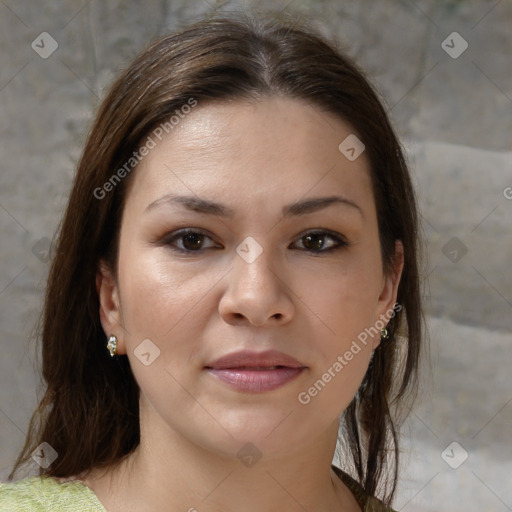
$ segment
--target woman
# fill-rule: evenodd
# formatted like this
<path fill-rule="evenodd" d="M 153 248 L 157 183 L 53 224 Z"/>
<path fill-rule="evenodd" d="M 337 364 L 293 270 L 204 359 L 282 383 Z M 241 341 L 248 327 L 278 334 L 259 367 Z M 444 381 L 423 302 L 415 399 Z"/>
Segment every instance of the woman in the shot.
<path fill-rule="evenodd" d="M 79 164 L 50 270 L 43 320 L 43 375 L 48 385 L 10 479 L 27 460 L 39 462 L 39 475 L 0 486 L 0 510 L 197 511 L 259 511 L 284 510 L 333 511 L 390 510 L 398 475 L 397 415 L 405 400 L 414 397 L 421 340 L 421 314 L 417 256 L 417 217 L 414 193 L 401 148 L 378 97 L 356 65 L 312 29 L 268 16 L 264 18 L 219 17 L 194 24 L 146 48 L 116 81 L 101 106 Z M 339 432 L 342 470 L 332 465 Z"/>

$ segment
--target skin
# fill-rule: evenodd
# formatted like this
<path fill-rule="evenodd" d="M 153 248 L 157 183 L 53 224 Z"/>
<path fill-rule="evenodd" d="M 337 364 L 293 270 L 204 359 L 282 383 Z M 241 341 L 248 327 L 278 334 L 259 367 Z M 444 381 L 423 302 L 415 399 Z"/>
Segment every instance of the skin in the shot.
<path fill-rule="evenodd" d="M 117 353 L 127 355 L 140 388 L 141 442 L 137 450 L 114 469 L 93 472 L 86 481 L 109 512 L 138 510 L 227 511 L 359 511 L 353 495 L 330 469 L 336 443 L 339 416 L 355 395 L 381 337 L 369 338 L 367 345 L 305 406 L 298 401 L 298 394 L 312 386 L 362 332 L 394 307 L 403 262 L 402 245 L 397 241 L 396 263 L 391 274 L 383 274 L 376 211 L 365 153 L 351 163 L 337 147 L 353 131 L 350 125 L 297 99 L 274 97 L 252 102 L 238 102 L 198 105 L 141 162 L 130 186 L 122 219 L 117 280 L 105 264 L 99 265 L 97 277 L 101 321 L 106 334 L 118 337 Z M 295 379 L 273 391 L 250 393 L 234 390 L 204 370 L 204 366 L 216 358 L 240 349 L 278 350 L 297 358 L 307 369 Z M 233 219 L 191 212 L 182 205 L 163 202 L 145 211 L 148 206 L 166 194 L 192 195 L 222 203 L 235 211 Z M 360 207 L 338 204 L 304 215 L 282 218 L 282 207 L 295 201 L 334 195 L 343 196 Z M 170 234 L 187 227 L 206 231 L 198 252 L 177 253 L 170 247 L 192 248 L 183 238 L 170 242 Z M 308 245 L 304 235 L 315 229 L 328 229 L 345 238 L 350 245 L 322 253 L 338 243 L 326 234 L 317 245 Z M 262 254 L 249 264 L 235 250 L 248 235 L 262 247 Z M 133 352 L 147 338 L 159 348 L 161 354 L 146 367 Z M 250 468 L 242 464 L 236 454 L 248 441 L 256 446 L 262 458 Z"/>

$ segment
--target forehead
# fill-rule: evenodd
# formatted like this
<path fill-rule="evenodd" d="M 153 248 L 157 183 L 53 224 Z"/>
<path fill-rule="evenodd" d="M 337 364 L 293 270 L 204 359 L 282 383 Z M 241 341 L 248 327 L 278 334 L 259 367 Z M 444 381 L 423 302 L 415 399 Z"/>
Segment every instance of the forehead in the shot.
<path fill-rule="evenodd" d="M 233 205 L 267 208 L 271 202 L 279 201 L 285 203 L 304 197 L 337 192 L 364 203 L 372 200 L 369 166 L 364 152 L 352 162 L 338 148 L 348 136 L 354 137 L 352 126 L 337 117 L 301 100 L 281 97 L 272 97 L 252 102 L 239 101 L 199 104 L 188 113 L 182 116 L 169 133 L 159 139 L 153 136 L 156 144 L 138 166 L 127 199 L 127 205 L 141 211 L 164 194 L 176 193 L 227 200 Z"/>

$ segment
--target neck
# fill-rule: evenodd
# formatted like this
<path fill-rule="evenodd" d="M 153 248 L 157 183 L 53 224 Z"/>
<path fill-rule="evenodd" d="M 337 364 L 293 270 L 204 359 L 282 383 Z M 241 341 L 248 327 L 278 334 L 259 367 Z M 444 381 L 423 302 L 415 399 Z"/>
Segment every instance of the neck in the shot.
<path fill-rule="evenodd" d="M 141 415 L 141 442 L 135 451 L 116 468 L 108 473 L 105 478 L 98 479 L 94 476 L 87 483 L 96 493 L 108 512 L 146 510 L 161 512 L 172 510 L 195 512 L 243 510 L 247 512 L 268 512 L 278 510 L 290 510 L 318 512 L 359 510 L 353 496 L 330 468 L 336 444 L 338 421 L 331 426 L 330 430 L 307 444 L 275 456 L 270 455 L 259 458 L 257 449 L 246 446 L 246 452 L 238 458 L 204 448 L 170 428 L 160 419 L 150 414 Z M 243 442 L 234 444 L 245 446 Z"/>

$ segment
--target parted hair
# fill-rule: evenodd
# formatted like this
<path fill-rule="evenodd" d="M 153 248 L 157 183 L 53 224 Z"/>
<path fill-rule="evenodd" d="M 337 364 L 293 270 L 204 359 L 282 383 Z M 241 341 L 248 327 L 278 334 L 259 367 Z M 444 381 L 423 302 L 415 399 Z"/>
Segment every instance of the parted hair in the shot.
<path fill-rule="evenodd" d="M 106 347 L 107 337 L 101 326 L 95 278 L 100 260 L 107 262 L 116 277 L 120 223 L 128 187 L 137 167 L 100 198 L 97 191 L 123 166 L 152 131 L 193 98 L 199 106 L 205 103 L 263 99 L 274 95 L 300 99 L 349 123 L 365 147 L 377 211 L 380 243 L 384 273 L 391 272 L 396 240 L 403 242 L 404 266 L 396 300 L 401 307 L 387 325 L 391 336 L 376 348 L 359 390 L 340 418 L 340 439 L 345 448 L 340 458 L 368 495 L 378 496 L 389 505 L 395 493 L 398 475 L 400 411 L 409 408 L 417 393 L 419 360 L 423 328 L 419 272 L 418 214 L 416 200 L 403 150 L 392 127 L 384 103 L 361 69 L 332 41 L 321 34 L 308 23 L 266 12 L 262 15 L 223 14 L 200 20 L 154 41 L 141 52 L 118 77 L 103 100 L 90 129 L 78 166 L 64 215 L 55 236 L 43 310 L 36 330 L 41 343 L 43 388 L 40 401 L 30 421 L 26 442 L 14 465 L 10 478 L 28 461 L 33 450 L 42 442 L 48 442 L 59 455 L 49 467 L 39 469 L 39 473 L 57 477 L 70 477 L 97 468 L 113 467 L 139 445 L 139 389 L 126 356 L 111 358 Z"/>

